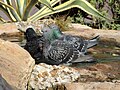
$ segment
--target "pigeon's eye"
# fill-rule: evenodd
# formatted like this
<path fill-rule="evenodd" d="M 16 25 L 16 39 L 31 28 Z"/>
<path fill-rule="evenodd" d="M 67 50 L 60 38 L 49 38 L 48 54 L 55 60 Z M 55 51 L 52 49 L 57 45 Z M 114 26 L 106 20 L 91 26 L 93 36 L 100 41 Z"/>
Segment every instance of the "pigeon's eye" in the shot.
<path fill-rule="evenodd" d="M 47 32 L 47 30 L 43 31 L 46 32 Z"/>
<path fill-rule="evenodd" d="M 46 30 L 41 30 L 42 33 L 43 31 L 43 33 L 48 31 Z"/>
<path fill-rule="evenodd" d="M 55 26 L 51 26 L 51 29 L 56 29 L 56 27 Z"/>

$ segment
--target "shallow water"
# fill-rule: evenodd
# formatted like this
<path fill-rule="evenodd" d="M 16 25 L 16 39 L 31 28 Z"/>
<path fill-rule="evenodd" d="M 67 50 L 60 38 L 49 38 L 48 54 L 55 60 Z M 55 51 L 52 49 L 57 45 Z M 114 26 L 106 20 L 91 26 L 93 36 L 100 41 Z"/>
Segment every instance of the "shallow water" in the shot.
<path fill-rule="evenodd" d="M 89 63 L 82 63 L 70 65 L 72 66 L 70 67 L 83 68 L 91 69 L 91 66 L 98 69 L 102 70 L 103 73 L 111 75 L 110 76 L 110 78 L 116 79 L 120 79 L 120 47 L 112 46 L 104 45 L 103 43 L 99 43 L 99 45 L 95 46 L 95 47 L 88 50 L 88 54 L 92 55 L 95 59 L 97 62 Z M 7 40 L 20 45 L 21 47 L 25 47 L 24 46 L 26 42 L 26 41 L 23 36 L 21 37 L 12 37 L 2 36 L 1 38 L 5 40 Z M 106 69 L 105 68 L 105 67 L 106 65 L 112 67 L 109 69 L 110 68 Z"/>
<path fill-rule="evenodd" d="M 92 55 L 95 59 L 95 61 L 96 59 L 98 63 L 104 63 L 115 62 L 119 62 L 120 60 L 120 47 L 112 46 L 104 45 L 104 43 L 99 43 L 98 45 L 90 49 L 89 49 L 87 54 L 90 55 Z M 20 36 L 13 36 L 9 37 L 7 36 L 3 36 L 1 37 L 3 40 L 7 40 L 17 44 L 21 46 L 21 47 L 25 47 L 24 46 L 26 42 L 26 39 L 25 41 L 24 36 L 18 37 Z M 89 64 L 96 64 L 94 63 L 86 63 Z"/>

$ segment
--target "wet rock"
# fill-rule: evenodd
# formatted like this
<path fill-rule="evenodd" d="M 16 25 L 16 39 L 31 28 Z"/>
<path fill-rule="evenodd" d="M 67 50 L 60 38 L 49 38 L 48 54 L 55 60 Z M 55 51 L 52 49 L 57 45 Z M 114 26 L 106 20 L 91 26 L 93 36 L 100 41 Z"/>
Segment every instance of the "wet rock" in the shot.
<path fill-rule="evenodd" d="M 0 39 L 0 73 L 8 83 L 9 84 L 11 85 L 14 90 L 20 90 L 18 89 L 26 90 L 26 86 L 30 75 L 33 67 L 35 64 L 34 60 L 27 51 L 22 48 L 18 45 L 10 42 L 9 41 L 5 41 Z"/>
<path fill-rule="evenodd" d="M 34 66 L 36 67 L 34 67 L 29 83 L 30 81 L 29 86 L 35 90 L 46 89 L 46 88 L 55 87 L 57 85 L 59 85 L 72 82 L 78 80 L 79 76 L 80 78 L 80 73 L 76 70 L 70 67 L 64 66 L 49 65 L 41 63 L 41 64 Z"/>
<path fill-rule="evenodd" d="M 66 84 L 65 86 L 67 90 L 119 90 L 120 88 L 120 83 L 116 83 L 106 82 L 89 82 L 85 83 L 74 83 Z"/>

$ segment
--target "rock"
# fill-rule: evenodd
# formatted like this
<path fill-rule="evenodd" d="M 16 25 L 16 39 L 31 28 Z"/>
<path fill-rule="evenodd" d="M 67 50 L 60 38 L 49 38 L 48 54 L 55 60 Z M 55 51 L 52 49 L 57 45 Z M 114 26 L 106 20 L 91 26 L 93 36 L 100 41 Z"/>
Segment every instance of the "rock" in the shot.
<path fill-rule="evenodd" d="M 71 67 L 64 66 L 62 65 L 63 66 L 49 65 L 45 64 L 41 63 L 41 64 L 35 66 L 32 73 L 29 83 L 29 86 L 35 90 L 39 90 L 48 88 L 58 86 L 56 85 L 61 85 L 63 84 L 72 82 L 78 80 L 79 76 L 80 78 L 80 73 L 76 70 Z"/>
<path fill-rule="evenodd" d="M 84 25 L 78 24 L 75 23 L 74 25 L 73 23 L 68 26 L 71 28 L 72 28 L 70 32 L 69 30 L 65 31 L 66 34 L 70 34 L 80 36 L 87 38 L 91 38 L 95 36 L 100 35 L 100 41 L 109 42 L 113 42 L 109 44 L 118 44 L 116 45 L 120 46 L 120 31 L 118 30 L 105 30 L 97 29 L 93 29 L 90 27 Z M 23 29 L 21 30 L 25 31 L 24 28 L 25 30 L 27 26 L 31 25 L 35 27 L 36 31 L 36 32 L 40 33 L 38 31 L 44 26 L 43 23 L 52 23 L 55 21 L 51 20 L 47 19 L 49 20 L 41 20 L 34 22 L 20 22 L 16 24 L 17 23 L 10 23 L 0 24 L 0 35 L 6 33 L 4 34 L 15 35 L 20 33 L 18 29 Z"/>
<path fill-rule="evenodd" d="M 16 90 L 23 89 L 21 90 L 26 90 L 26 88 L 28 81 L 29 78 L 33 67 L 35 64 L 34 60 L 27 51 L 22 48 L 18 45 L 10 42 L 9 41 L 5 41 L 0 39 L 0 73 L 8 83 L 9 84 L 10 84 L 13 89 Z"/>
<path fill-rule="evenodd" d="M 0 90 L 12 90 L 12 88 L 0 74 Z"/>
<path fill-rule="evenodd" d="M 19 33 L 19 30 L 18 30 L 16 25 L 13 23 L 3 23 L 5 24 L 0 24 L 0 35 L 5 34 L 10 34 L 8 35 L 12 34 L 10 35 L 15 35 Z"/>
<path fill-rule="evenodd" d="M 80 72 L 81 76 L 79 79 L 80 82 L 85 82 L 98 81 L 103 81 L 107 80 L 108 77 L 102 72 L 100 71 L 94 70 L 80 69 L 81 70 L 77 70 Z"/>
<path fill-rule="evenodd" d="M 65 85 L 66 89 L 67 90 L 120 90 L 120 83 L 116 83 L 106 82 L 89 82 L 85 83 L 73 83 L 67 84 Z"/>
<path fill-rule="evenodd" d="M 120 46 L 120 31 L 118 30 L 107 30 L 95 29 L 85 28 L 81 28 L 81 24 L 72 24 L 72 26 L 70 27 L 74 28 L 70 31 L 65 31 L 66 34 L 70 34 L 80 36 L 87 38 L 91 38 L 95 36 L 100 35 L 100 41 L 104 41 L 106 44 L 106 42 L 110 44 L 115 44 L 116 46 L 116 44 Z"/>
<path fill-rule="evenodd" d="M 78 30 L 88 30 L 88 29 L 92 30 L 92 28 L 86 25 L 82 25 L 78 23 L 72 23 L 72 25 L 71 23 L 69 27 L 74 28 Z"/>

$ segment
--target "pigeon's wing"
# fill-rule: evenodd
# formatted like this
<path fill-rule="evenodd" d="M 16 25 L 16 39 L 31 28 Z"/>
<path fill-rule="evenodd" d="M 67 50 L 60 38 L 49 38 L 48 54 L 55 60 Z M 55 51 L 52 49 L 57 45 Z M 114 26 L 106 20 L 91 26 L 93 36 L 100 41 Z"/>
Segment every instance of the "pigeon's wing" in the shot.
<path fill-rule="evenodd" d="M 61 63 L 68 59 L 72 53 L 73 51 L 72 50 L 72 46 L 69 44 L 63 41 L 57 40 L 53 42 L 50 46 L 48 50 L 48 59 L 52 60 L 54 62 Z"/>
<path fill-rule="evenodd" d="M 85 53 L 87 50 L 87 46 L 88 44 L 82 37 L 69 35 L 64 35 L 64 39 L 63 40 L 68 42 L 69 43 L 73 45 L 73 47 L 78 49 L 79 51 L 80 52 Z M 62 38 L 63 38 L 63 37 L 62 36 Z"/>
<path fill-rule="evenodd" d="M 28 42 L 26 42 L 26 46 L 25 44 L 24 49 L 26 49 L 35 60 L 36 65 L 37 64 L 41 62 L 42 56 L 42 48 L 43 50 L 42 46 L 43 46 L 41 42 L 41 44 L 37 42 L 39 41 L 35 40 L 37 39 L 33 40 L 32 40 Z"/>
<path fill-rule="evenodd" d="M 81 56 L 79 55 L 82 55 L 81 51 L 80 53 L 78 49 L 77 51 L 76 47 L 75 49 L 72 44 L 70 44 L 67 42 L 61 40 L 57 40 L 51 44 L 48 49 L 48 52 L 47 57 L 50 62 L 53 62 L 49 64 L 55 64 L 70 63 L 70 62 L 75 60 L 79 57 Z"/>
<path fill-rule="evenodd" d="M 35 51 L 36 53 L 36 49 L 37 49 L 39 45 L 37 41 L 35 40 L 36 41 L 32 41 L 26 42 L 26 45 L 24 47 L 27 51 L 32 53 L 33 55 Z"/>
<path fill-rule="evenodd" d="M 38 37 L 37 41 L 39 45 L 38 46 L 40 51 L 43 52 L 43 48 L 45 41 L 44 37 L 42 36 L 38 36 Z"/>

